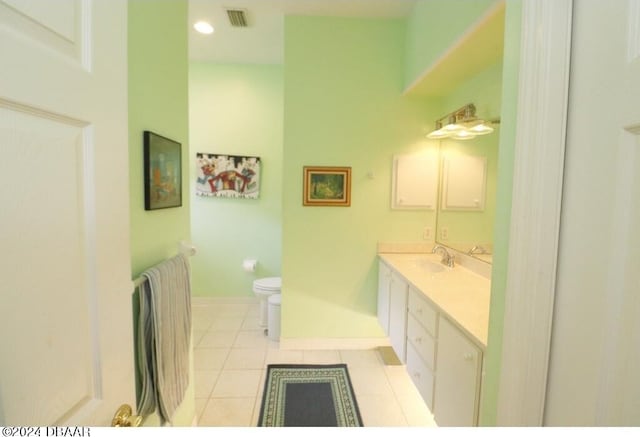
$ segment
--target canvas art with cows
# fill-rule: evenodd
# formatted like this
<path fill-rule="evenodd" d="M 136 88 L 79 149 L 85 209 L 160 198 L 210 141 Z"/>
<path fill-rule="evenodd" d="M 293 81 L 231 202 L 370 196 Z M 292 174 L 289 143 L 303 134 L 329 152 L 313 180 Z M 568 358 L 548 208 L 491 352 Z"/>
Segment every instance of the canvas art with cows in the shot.
<path fill-rule="evenodd" d="M 200 196 L 256 199 L 259 195 L 260 163 L 260 158 L 252 156 L 243 156 L 197 153 L 196 158 L 197 181 L 196 186 L 196 194 Z"/>

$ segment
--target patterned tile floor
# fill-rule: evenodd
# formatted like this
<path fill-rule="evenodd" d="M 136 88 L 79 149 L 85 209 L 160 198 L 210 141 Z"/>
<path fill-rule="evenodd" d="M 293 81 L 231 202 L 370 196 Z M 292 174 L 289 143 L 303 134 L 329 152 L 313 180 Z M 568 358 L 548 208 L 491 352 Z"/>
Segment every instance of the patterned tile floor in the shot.
<path fill-rule="evenodd" d="M 386 366 L 376 350 L 279 350 L 279 343 L 268 339 L 259 325 L 259 307 L 256 299 L 194 298 L 192 303 L 193 311 L 195 386 L 197 414 L 199 426 L 251 427 L 257 424 L 267 363 L 297 363 L 318 364 L 347 363 L 364 425 L 372 427 L 435 426 L 432 415 L 412 383 L 404 366 Z"/>

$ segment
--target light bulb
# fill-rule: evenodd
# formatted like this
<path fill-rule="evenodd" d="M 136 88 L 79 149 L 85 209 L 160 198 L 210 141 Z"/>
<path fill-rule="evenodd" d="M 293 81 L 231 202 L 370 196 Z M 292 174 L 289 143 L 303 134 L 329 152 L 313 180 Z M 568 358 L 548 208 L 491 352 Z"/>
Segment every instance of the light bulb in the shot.
<path fill-rule="evenodd" d="M 466 130 L 476 135 L 483 135 L 488 134 L 493 132 L 494 130 L 492 127 L 488 126 L 483 123 L 480 123 Z"/>
<path fill-rule="evenodd" d="M 193 26 L 196 31 L 203 34 L 210 34 L 214 32 L 214 30 L 213 26 L 209 23 L 205 21 L 198 21 Z"/>
<path fill-rule="evenodd" d="M 451 115 L 448 119 L 448 124 L 442 128 L 445 131 L 451 133 L 456 132 L 463 129 L 463 126 L 457 124 L 456 116 L 455 115 Z"/>
<path fill-rule="evenodd" d="M 469 140 L 475 138 L 476 135 L 473 134 L 466 130 L 462 130 L 455 132 L 451 137 L 452 139 L 459 140 Z"/>
<path fill-rule="evenodd" d="M 426 138 L 433 139 L 439 139 L 449 137 L 452 133 L 448 132 L 441 128 L 442 129 L 435 130 L 428 134 Z"/>

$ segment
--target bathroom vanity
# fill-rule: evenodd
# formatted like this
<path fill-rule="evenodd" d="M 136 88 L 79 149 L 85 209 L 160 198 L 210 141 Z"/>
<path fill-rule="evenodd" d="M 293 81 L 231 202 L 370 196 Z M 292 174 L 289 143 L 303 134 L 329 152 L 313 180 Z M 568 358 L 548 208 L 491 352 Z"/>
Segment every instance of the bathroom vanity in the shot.
<path fill-rule="evenodd" d="M 487 274 L 482 275 L 460 265 L 450 268 L 440 264 L 440 256 L 427 254 L 380 253 L 379 262 L 378 319 L 389 338 L 396 355 L 406 365 L 408 373 L 440 426 L 476 426 L 478 421 L 483 361 L 487 340 L 490 297 L 490 281 Z"/>

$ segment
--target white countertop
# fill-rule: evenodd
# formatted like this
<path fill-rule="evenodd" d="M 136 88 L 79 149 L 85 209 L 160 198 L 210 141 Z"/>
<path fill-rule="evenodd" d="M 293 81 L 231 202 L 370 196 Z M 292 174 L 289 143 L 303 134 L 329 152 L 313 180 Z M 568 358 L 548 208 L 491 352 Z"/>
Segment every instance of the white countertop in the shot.
<path fill-rule="evenodd" d="M 410 283 L 419 290 L 454 323 L 462 329 L 484 350 L 487 343 L 490 300 L 490 280 L 458 264 L 453 268 L 445 267 L 445 271 L 434 273 L 425 272 L 418 265 L 419 260 L 427 260 L 439 264 L 441 255 L 421 254 L 378 253 L 380 259 L 401 275 Z"/>

